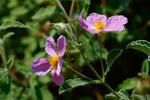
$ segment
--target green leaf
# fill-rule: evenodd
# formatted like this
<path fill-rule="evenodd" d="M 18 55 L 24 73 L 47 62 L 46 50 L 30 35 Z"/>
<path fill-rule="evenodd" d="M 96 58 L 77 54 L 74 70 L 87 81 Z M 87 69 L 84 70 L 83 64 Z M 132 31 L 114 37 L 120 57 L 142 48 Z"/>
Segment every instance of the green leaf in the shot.
<path fill-rule="evenodd" d="M 149 74 L 149 64 L 148 59 L 145 59 L 143 62 L 142 66 L 141 73 L 137 74 L 140 76 L 144 78 L 147 78 Z"/>
<path fill-rule="evenodd" d="M 51 80 L 49 76 L 50 75 L 46 75 L 44 76 L 38 77 L 38 81 L 42 84 L 48 84 Z"/>
<path fill-rule="evenodd" d="M 112 93 L 107 94 L 105 96 L 105 100 L 118 100 L 118 98 L 116 97 L 117 96 Z"/>
<path fill-rule="evenodd" d="M 134 78 L 129 78 L 125 80 L 120 84 L 119 83 L 118 89 L 121 90 L 121 89 L 130 90 L 134 88 L 135 88 L 135 87 L 139 80 L 138 78 L 132 77 Z"/>
<path fill-rule="evenodd" d="M 64 82 L 64 83 L 59 89 L 59 94 L 61 94 L 65 92 L 70 90 L 79 86 L 83 86 L 89 84 L 96 84 L 100 82 L 97 80 L 89 81 L 79 79 L 81 78 L 76 78 L 74 79 L 70 79 Z"/>
<path fill-rule="evenodd" d="M 90 4 L 91 4 L 90 0 L 84 0 L 80 2 L 81 6 L 81 13 L 82 13 L 84 17 L 87 16 Z"/>
<path fill-rule="evenodd" d="M 129 100 L 129 95 L 127 91 L 122 89 L 123 90 L 121 90 L 115 93 L 118 94 L 120 98 L 119 98 L 115 95 L 112 93 L 106 94 L 105 96 L 105 100 Z"/>
<path fill-rule="evenodd" d="M 33 20 L 43 21 L 44 20 L 51 17 L 54 12 L 56 8 L 56 6 L 48 6 L 43 8 L 42 8 L 37 11 L 32 17 Z"/>
<path fill-rule="evenodd" d="M 114 49 L 110 51 L 107 57 L 107 62 L 106 60 L 107 66 L 106 73 L 110 71 L 112 65 L 119 56 L 121 55 L 122 51 L 121 49 Z"/>
<path fill-rule="evenodd" d="M 7 96 L 10 90 L 11 83 L 11 79 L 8 75 L 4 75 L 6 76 L 1 80 L 0 81 L 0 92 L 1 96 L 0 94 L 0 100 L 6 100 L 6 96 Z"/>
<path fill-rule="evenodd" d="M 41 89 L 40 87 L 40 92 L 42 96 L 43 97 L 39 100 L 53 100 L 54 99 L 52 94 L 51 94 L 49 90 L 44 87 L 42 87 Z M 38 95 L 37 94 L 37 96 L 38 96 Z"/>
<path fill-rule="evenodd" d="M 136 40 L 138 41 L 133 41 L 127 45 L 127 49 L 134 49 L 142 52 L 148 55 L 149 57 L 150 55 L 150 42 L 149 42 L 145 40 Z"/>
<path fill-rule="evenodd" d="M 13 66 L 14 62 L 14 57 L 10 57 L 7 63 L 7 68 L 9 69 Z"/>
<path fill-rule="evenodd" d="M 147 99 L 143 96 L 139 94 L 132 94 L 131 96 L 132 100 L 145 100 Z"/>
<path fill-rule="evenodd" d="M 20 21 L 6 21 L 0 26 L 0 30 L 5 30 L 9 28 L 31 28 L 29 26 L 19 22 Z"/>
<path fill-rule="evenodd" d="M 4 34 L 3 41 L 3 45 L 5 43 L 7 39 L 11 37 L 13 34 L 14 36 L 14 32 L 11 32 L 7 33 L 5 36 Z"/>

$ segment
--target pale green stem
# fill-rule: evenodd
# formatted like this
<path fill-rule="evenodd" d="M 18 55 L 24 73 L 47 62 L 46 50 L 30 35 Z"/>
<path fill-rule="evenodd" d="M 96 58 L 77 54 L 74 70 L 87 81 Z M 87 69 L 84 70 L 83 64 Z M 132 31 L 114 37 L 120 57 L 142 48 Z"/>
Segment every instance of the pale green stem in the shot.
<path fill-rule="evenodd" d="M 106 81 L 102 79 L 92 66 L 89 62 L 84 55 L 80 49 L 81 54 L 83 58 L 86 62 L 90 68 L 94 73 L 101 82 L 102 80 L 102 83 L 100 84 L 102 84 L 108 89 L 115 95 L 119 98 L 121 97 L 110 87 L 110 86 Z"/>
<path fill-rule="evenodd" d="M 82 77 L 92 81 L 94 79 L 92 79 L 81 73 L 77 71 L 71 67 L 68 67 L 68 68 Z"/>
<path fill-rule="evenodd" d="M 87 79 L 92 81 L 93 79 L 90 78 L 81 73 L 77 71 L 73 68 L 72 67 L 68 67 L 69 64 L 67 62 L 63 61 L 67 66 L 67 68 L 68 68 L 79 75 Z"/>
<path fill-rule="evenodd" d="M 86 58 L 81 50 L 79 49 L 80 52 L 83 58 L 88 65 L 89 67 L 93 72 L 99 80 L 103 80 L 102 79 L 100 76 L 93 67 Z"/>
<path fill-rule="evenodd" d="M 64 13 L 67 20 L 69 19 L 69 18 L 64 8 L 59 0 L 56 0 L 57 3 L 60 8 Z"/>
<path fill-rule="evenodd" d="M 102 58 L 103 60 L 102 53 L 102 44 L 100 44 L 100 59 L 102 72 L 103 77 L 104 79 L 104 68 L 103 62 Z"/>

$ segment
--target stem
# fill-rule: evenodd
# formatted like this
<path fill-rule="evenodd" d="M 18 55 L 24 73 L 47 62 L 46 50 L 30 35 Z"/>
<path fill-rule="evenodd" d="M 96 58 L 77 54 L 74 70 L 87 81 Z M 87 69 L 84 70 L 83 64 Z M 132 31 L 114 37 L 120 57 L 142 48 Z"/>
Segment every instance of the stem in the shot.
<path fill-rule="evenodd" d="M 104 77 L 104 68 L 103 62 L 102 58 L 103 60 L 102 55 L 102 44 L 100 44 L 100 60 L 101 64 L 102 74 Z"/>
<path fill-rule="evenodd" d="M 72 2 L 69 15 L 69 19 L 72 19 L 72 14 L 74 9 L 75 1 L 76 0 L 72 0 Z"/>
<path fill-rule="evenodd" d="M 73 67 L 67 67 L 70 69 L 74 72 L 83 77 L 87 79 L 92 81 L 93 79 L 90 78 L 79 72 L 72 68 Z"/>
<path fill-rule="evenodd" d="M 0 48 L 0 52 L 3 64 L 3 68 L 4 67 L 7 65 L 7 61 L 4 49 L 3 45 L 1 45 Z"/>
<path fill-rule="evenodd" d="M 81 50 L 79 49 L 80 52 L 83 58 L 90 68 L 94 73 L 99 80 L 103 80 L 102 79 L 100 76 L 93 67 L 86 58 Z"/>
<path fill-rule="evenodd" d="M 70 19 L 69 18 L 64 8 L 59 0 L 56 0 L 56 1 L 58 5 L 64 13 L 66 18 L 66 19 Z"/>
<path fill-rule="evenodd" d="M 90 78 L 81 73 L 77 71 L 71 67 L 66 66 L 68 67 L 66 68 L 68 68 L 79 75 L 87 79 L 92 81 L 93 79 Z M 67 62 L 63 61 L 66 65 L 69 65 Z M 72 65 L 71 64 L 71 66 L 72 66 Z"/>
<path fill-rule="evenodd" d="M 108 89 L 115 95 L 119 98 L 121 97 L 110 87 L 110 86 L 105 80 L 103 84 L 107 89 Z"/>

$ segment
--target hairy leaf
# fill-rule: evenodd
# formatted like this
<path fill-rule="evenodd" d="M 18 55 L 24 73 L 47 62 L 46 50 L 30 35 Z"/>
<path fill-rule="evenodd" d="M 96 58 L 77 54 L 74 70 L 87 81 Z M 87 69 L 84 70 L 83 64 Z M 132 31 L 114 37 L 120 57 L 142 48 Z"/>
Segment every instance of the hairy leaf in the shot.
<path fill-rule="evenodd" d="M 31 28 L 29 26 L 19 22 L 20 21 L 6 21 L 0 26 L 0 30 L 5 30 L 9 28 Z"/>
<path fill-rule="evenodd" d="M 33 20 L 37 20 L 41 21 L 44 20 L 48 18 L 50 18 L 50 17 L 54 12 L 56 8 L 55 6 L 47 6 L 47 7 L 39 9 L 32 17 Z"/>
<path fill-rule="evenodd" d="M 127 45 L 127 49 L 134 49 L 142 52 L 148 55 L 149 57 L 150 55 L 150 42 L 149 42 L 145 40 L 136 40 L 138 41 L 133 41 Z"/>

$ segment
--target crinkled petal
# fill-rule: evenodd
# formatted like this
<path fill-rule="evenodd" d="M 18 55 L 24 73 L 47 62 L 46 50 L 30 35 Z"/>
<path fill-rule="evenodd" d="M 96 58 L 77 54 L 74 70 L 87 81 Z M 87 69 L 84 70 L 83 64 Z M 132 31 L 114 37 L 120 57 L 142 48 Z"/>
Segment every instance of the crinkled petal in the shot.
<path fill-rule="evenodd" d="M 57 75 L 55 71 L 52 71 L 51 74 L 53 82 L 57 84 L 59 86 L 61 86 L 64 82 L 64 78 L 62 74 Z"/>
<path fill-rule="evenodd" d="M 99 14 L 95 13 L 91 13 L 86 19 L 85 23 L 88 25 L 94 25 L 99 21 L 103 21 L 101 22 L 106 23 L 106 21 L 107 17 L 104 15 Z"/>
<path fill-rule="evenodd" d="M 46 40 L 45 49 L 46 53 L 47 53 L 51 56 L 53 57 L 57 55 L 56 50 L 56 49 L 53 37 L 52 36 L 48 37 L 48 39 Z"/>
<path fill-rule="evenodd" d="M 57 40 L 57 48 L 58 54 L 61 58 L 64 54 L 66 49 L 66 40 L 64 36 L 62 34 Z"/>
<path fill-rule="evenodd" d="M 44 58 L 38 58 L 34 60 L 32 64 L 32 71 L 35 72 L 36 75 L 42 76 L 46 74 L 50 71 L 50 65 L 48 59 Z"/>
<path fill-rule="evenodd" d="M 57 75 L 60 75 L 61 74 L 62 66 L 62 60 L 60 56 L 59 59 L 59 60 L 56 72 Z"/>
<path fill-rule="evenodd" d="M 121 15 L 117 15 L 119 16 L 113 16 L 109 18 L 106 24 L 106 26 L 104 30 L 105 31 L 115 31 L 119 32 L 123 30 L 124 30 L 124 25 L 128 22 L 127 18 Z"/>

